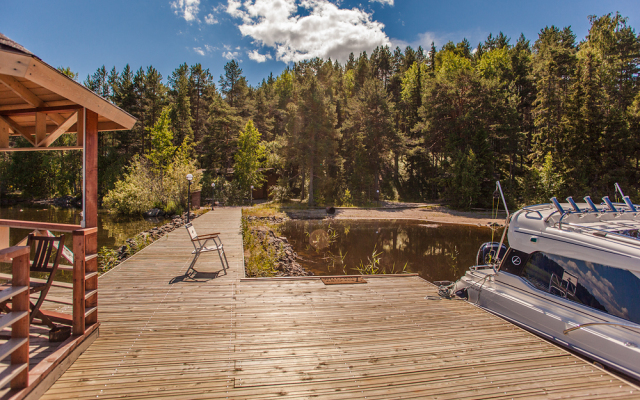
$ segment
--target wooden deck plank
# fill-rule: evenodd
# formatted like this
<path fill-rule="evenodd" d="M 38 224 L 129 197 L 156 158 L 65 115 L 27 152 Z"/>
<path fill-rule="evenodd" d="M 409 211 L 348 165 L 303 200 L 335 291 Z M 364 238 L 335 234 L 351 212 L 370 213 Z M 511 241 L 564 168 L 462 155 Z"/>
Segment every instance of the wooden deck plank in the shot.
<path fill-rule="evenodd" d="M 464 302 L 424 299 L 437 294 L 434 287 L 418 277 L 368 279 L 366 284 L 325 286 L 320 280 L 243 280 L 243 253 L 240 232 L 240 209 L 219 208 L 193 221 L 197 231 L 220 231 L 231 268 L 226 275 L 214 276 L 221 268 L 217 257 L 201 256 L 195 268 L 203 273 L 195 280 L 181 279 L 191 260 L 191 243 L 182 228 L 170 233 L 100 278 L 100 337 L 49 390 L 43 399 L 93 398 L 188 399 L 230 398 L 238 399 L 307 398 L 345 399 L 358 398 L 378 399 L 399 398 L 640 398 L 639 389 L 498 318 Z"/>

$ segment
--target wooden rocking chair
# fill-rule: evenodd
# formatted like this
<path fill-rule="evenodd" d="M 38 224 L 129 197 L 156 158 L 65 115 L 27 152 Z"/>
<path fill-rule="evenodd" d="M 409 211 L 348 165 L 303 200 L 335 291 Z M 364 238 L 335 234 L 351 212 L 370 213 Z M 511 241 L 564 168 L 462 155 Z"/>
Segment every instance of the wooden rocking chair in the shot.
<path fill-rule="evenodd" d="M 189 276 L 190 271 L 197 272 L 194 267 L 195 264 L 201 253 L 212 251 L 217 251 L 225 274 L 227 274 L 226 270 L 229 266 L 224 250 L 223 245 L 218 233 L 214 233 L 198 236 L 195 229 L 191 223 L 187 223 L 185 226 L 188 232 L 195 250 L 192 253 L 194 257 L 188 269 L 185 273 L 185 276 Z M 206 244 L 210 241 L 214 243 L 208 245 Z"/>
<path fill-rule="evenodd" d="M 64 244 L 64 236 L 58 237 L 36 236 L 32 232 L 28 238 L 28 245 L 35 246 L 35 254 L 33 262 L 30 268 L 30 272 L 38 272 L 48 274 L 48 277 L 44 283 L 30 281 L 30 294 L 41 293 L 36 303 L 30 302 L 30 324 L 36 318 L 40 319 L 42 323 L 53 329 L 58 328 L 49 317 L 39 310 L 54 280 L 54 277 L 59 265 L 60 258 Z M 9 300 L 0 304 L 0 308 L 7 313 L 11 311 L 8 305 Z M 50 263 L 52 253 L 55 246 L 59 249 L 56 254 L 53 264 Z"/>

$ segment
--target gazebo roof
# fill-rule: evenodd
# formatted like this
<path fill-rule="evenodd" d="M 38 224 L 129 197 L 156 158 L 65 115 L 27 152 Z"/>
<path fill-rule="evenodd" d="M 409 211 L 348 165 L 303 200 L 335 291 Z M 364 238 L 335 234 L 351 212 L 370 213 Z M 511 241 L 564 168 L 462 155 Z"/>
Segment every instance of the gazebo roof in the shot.
<path fill-rule="evenodd" d="M 23 136 L 37 149 L 44 149 L 49 146 L 62 134 L 77 131 L 78 110 L 84 108 L 88 109 L 98 114 L 98 131 L 107 131 L 131 129 L 137 120 L 126 112 L 68 77 L 43 61 L 21 45 L 0 33 L 0 129 L 8 127 L 11 136 Z"/>

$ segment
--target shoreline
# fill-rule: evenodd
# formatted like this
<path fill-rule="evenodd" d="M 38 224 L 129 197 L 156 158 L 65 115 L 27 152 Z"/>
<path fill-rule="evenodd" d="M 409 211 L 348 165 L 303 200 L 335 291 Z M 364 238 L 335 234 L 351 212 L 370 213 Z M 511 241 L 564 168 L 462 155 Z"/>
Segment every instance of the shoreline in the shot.
<path fill-rule="evenodd" d="M 493 219 L 490 211 L 461 211 L 451 210 L 442 206 L 425 206 L 420 207 L 368 208 L 336 208 L 333 215 L 329 214 L 323 209 L 312 209 L 308 210 L 290 209 L 281 209 L 281 213 L 286 214 L 289 219 L 324 219 L 347 220 L 413 220 L 437 223 L 458 224 L 489 227 L 490 226 L 505 226 L 504 212 L 500 212 L 501 217 Z"/>

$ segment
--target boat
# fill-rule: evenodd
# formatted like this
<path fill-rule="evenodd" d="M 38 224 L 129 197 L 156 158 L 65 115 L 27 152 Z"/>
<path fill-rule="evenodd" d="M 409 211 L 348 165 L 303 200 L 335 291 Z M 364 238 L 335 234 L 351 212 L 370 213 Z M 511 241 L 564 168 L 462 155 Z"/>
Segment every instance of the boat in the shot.
<path fill-rule="evenodd" d="M 561 203 L 555 196 L 550 203 L 527 206 L 510 215 L 499 182 L 497 188 L 507 211 L 506 227 L 500 243 L 484 243 L 479 250 L 476 262 L 457 282 L 441 286 L 440 295 L 463 297 L 469 302 L 583 356 L 635 379 L 640 379 L 640 207 L 625 196 L 617 183 L 615 187 L 624 202 L 613 202 L 606 195 L 598 205 L 587 195 L 579 204 L 571 196 Z M 504 243 L 506 233 L 509 247 Z"/>

